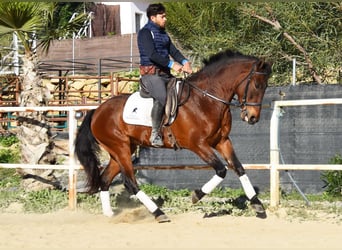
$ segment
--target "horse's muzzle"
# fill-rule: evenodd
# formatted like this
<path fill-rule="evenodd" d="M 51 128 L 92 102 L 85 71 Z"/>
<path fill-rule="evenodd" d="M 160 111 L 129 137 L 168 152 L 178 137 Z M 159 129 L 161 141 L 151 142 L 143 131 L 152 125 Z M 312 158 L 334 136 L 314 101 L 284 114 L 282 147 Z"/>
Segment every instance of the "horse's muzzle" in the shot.
<path fill-rule="evenodd" d="M 249 124 L 253 125 L 254 124 L 258 122 L 258 118 L 256 116 L 252 115 L 249 114 L 247 110 L 242 110 L 241 113 L 241 119 Z"/>

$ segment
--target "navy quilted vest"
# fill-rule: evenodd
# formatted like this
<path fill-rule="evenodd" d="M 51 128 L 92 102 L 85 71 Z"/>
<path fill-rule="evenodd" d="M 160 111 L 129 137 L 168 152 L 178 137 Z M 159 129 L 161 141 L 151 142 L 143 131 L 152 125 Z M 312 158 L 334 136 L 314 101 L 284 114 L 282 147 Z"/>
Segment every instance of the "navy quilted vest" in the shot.
<path fill-rule="evenodd" d="M 147 29 L 151 32 L 153 39 L 155 48 L 158 53 L 159 54 L 164 57 L 168 58 L 169 56 L 170 39 L 168 35 L 164 29 L 162 29 L 151 21 L 147 21 L 149 22 L 143 27 L 143 29 Z M 140 44 L 138 44 L 140 52 L 140 64 L 143 65 L 153 65 L 154 63 L 150 61 L 150 60 L 147 55 L 144 54 L 144 50 L 142 49 Z"/>

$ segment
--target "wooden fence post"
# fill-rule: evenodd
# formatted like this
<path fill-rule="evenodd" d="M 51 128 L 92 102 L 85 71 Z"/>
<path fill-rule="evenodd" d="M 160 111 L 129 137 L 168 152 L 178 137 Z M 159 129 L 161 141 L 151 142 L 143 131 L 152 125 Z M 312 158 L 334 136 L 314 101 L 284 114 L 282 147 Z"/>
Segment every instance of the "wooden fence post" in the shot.
<path fill-rule="evenodd" d="M 279 125 L 280 107 L 275 102 L 274 108 L 271 119 L 270 126 L 270 206 L 273 207 L 277 207 L 279 204 L 279 187 L 280 183 L 279 178 L 279 171 L 277 167 L 279 166 Z"/>
<path fill-rule="evenodd" d="M 77 180 L 77 173 L 75 169 L 76 164 L 74 154 L 74 144 L 76 133 L 77 126 L 77 122 L 75 116 L 76 113 L 74 109 L 70 108 L 69 107 L 68 118 L 68 129 L 69 139 L 68 143 L 69 151 L 69 166 L 70 164 L 69 171 L 69 208 L 73 210 L 76 209 L 77 197 L 77 190 L 76 186 Z"/>

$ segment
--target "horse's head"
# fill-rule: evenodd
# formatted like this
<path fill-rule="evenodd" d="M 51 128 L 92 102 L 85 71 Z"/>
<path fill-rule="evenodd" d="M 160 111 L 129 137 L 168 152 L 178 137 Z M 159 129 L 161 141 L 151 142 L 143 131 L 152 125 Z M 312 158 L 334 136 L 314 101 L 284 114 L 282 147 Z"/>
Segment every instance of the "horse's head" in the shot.
<path fill-rule="evenodd" d="M 200 92 L 204 96 L 208 97 L 225 104 L 226 105 L 232 105 L 236 106 L 236 102 L 232 103 L 231 101 L 234 95 L 238 95 L 239 104 L 241 111 L 241 118 L 250 124 L 254 124 L 259 121 L 262 102 L 265 91 L 267 87 L 267 82 L 271 73 L 272 64 L 263 61 L 253 56 L 248 56 L 244 55 L 239 52 L 235 52 L 230 50 L 226 50 L 218 53 L 212 56 L 208 59 L 204 61 L 205 66 L 198 72 L 190 77 L 187 82 L 191 87 Z M 204 85 L 210 83 L 209 86 L 200 87 L 192 82 L 198 82 Z M 228 102 L 225 98 L 230 98 Z"/>
<path fill-rule="evenodd" d="M 238 96 L 241 107 L 241 119 L 249 123 L 250 124 L 254 124 L 259 121 L 262 103 L 263 98 L 265 91 L 267 87 L 267 82 L 269 77 L 271 73 L 271 64 L 263 61 L 257 60 L 259 61 L 254 62 L 247 76 L 243 76 L 243 79 L 239 83 L 236 90 L 236 93 Z"/>

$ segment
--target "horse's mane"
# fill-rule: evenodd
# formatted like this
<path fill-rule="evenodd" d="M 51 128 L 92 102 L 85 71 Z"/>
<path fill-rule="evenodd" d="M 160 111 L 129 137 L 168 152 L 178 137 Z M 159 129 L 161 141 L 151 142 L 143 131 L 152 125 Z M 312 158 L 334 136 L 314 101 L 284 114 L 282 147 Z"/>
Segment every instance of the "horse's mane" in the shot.
<path fill-rule="evenodd" d="M 228 49 L 227 50 L 219 52 L 218 53 L 211 56 L 207 59 L 204 59 L 203 62 L 205 65 L 206 66 L 207 66 L 214 63 L 220 62 L 229 63 L 230 61 L 244 59 L 250 59 L 254 60 L 257 59 L 256 57 L 243 55 L 242 53 L 238 51 L 235 51 Z"/>
<path fill-rule="evenodd" d="M 221 67 L 221 65 L 225 65 L 233 63 L 240 61 L 252 60 L 255 61 L 259 60 L 257 57 L 245 55 L 239 52 L 240 51 L 235 51 L 228 49 L 227 49 L 211 56 L 207 59 L 203 60 L 204 65 L 200 71 L 203 72 L 209 73 L 213 71 L 215 71 Z"/>

